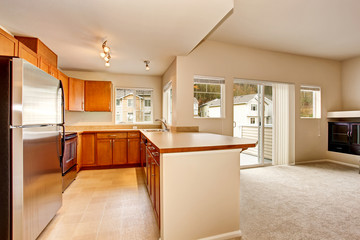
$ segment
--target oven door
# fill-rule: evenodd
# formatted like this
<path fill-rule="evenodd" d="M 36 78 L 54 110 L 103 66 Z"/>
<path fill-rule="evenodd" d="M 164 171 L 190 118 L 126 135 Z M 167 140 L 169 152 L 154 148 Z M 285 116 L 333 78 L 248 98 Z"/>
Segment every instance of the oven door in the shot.
<path fill-rule="evenodd" d="M 65 141 L 65 145 L 63 161 L 63 175 L 72 167 L 77 164 L 77 138 L 73 138 Z"/>

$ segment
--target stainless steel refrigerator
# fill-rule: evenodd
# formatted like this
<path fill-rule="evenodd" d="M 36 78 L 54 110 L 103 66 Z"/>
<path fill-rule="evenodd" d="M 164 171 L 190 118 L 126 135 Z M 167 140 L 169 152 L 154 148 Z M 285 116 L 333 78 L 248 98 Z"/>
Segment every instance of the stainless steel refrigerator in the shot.
<path fill-rule="evenodd" d="M 0 239 L 27 240 L 35 240 L 51 220 L 62 205 L 62 185 L 61 160 L 63 149 L 61 134 L 64 130 L 64 102 L 62 85 L 60 81 L 24 60 L 17 58 L 0 57 L 0 108 L 1 112 L 0 127 L 0 133 L 3 138 L 0 148 L 2 159 L 0 179 Z"/>

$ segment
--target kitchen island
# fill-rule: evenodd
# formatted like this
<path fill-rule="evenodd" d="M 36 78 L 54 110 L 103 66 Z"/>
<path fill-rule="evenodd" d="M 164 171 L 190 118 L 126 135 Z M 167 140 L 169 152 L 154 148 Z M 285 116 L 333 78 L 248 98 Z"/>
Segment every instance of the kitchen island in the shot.
<path fill-rule="evenodd" d="M 257 143 L 253 140 L 236 138 L 228 136 L 205 133 L 187 133 L 153 132 L 142 131 L 142 144 L 146 143 L 146 161 L 145 170 L 148 189 L 160 227 L 160 236 L 162 240 L 205 239 L 227 239 L 241 237 L 240 224 L 240 152 L 250 147 L 255 147 Z"/>

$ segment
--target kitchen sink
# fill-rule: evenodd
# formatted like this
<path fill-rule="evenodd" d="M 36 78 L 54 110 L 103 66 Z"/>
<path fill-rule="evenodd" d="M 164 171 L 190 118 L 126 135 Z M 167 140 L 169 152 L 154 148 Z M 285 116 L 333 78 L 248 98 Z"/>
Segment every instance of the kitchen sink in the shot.
<path fill-rule="evenodd" d="M 146 129 L 143 131 L 148 132 L 168 132 L 168 130 L 162 129 Z"/>

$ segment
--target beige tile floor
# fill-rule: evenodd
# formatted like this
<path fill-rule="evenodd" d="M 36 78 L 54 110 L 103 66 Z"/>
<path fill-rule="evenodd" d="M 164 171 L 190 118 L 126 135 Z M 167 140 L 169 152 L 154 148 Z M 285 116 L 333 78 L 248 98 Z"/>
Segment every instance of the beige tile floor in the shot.
<path fill-rule="evenodd" d="M 124 240 L 159 240 L 159 230 L 153 212 L 151 204 L 144 181 L 142 169 L 138 168 L 125 168 L 123 169 L 95 170 L 80 171 L 77 178 L 63 194 L 63 205 L 55 217 L 39 237 L 39 240 Z"/>

